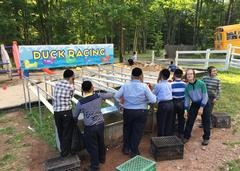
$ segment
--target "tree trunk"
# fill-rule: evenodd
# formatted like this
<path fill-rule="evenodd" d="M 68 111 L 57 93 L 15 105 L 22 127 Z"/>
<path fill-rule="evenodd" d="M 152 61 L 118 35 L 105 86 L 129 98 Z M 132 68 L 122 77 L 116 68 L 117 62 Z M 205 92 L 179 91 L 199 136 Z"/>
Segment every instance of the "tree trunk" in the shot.
<path fill-rule="evenodd" d="M 199 16 L 199 8 L 200 0 L 197 0 L 196 9 L 194 22 L 194 26 L 193 31 L 194 29 L 193 38 L 193 44 L 195 47 L 197 40 L 196 41 L 197 38 L 197 29 L 199 28 L 197 28 Z"/>
<path fill-rule="evenodd" d="M 233 6 L 234 3 L 234 0 L 230 0 L 229 3 L 227 12 L 225 25 L 229 25 L 231 21 L 231 20 L 233 9 L 234 4 Z"/>
<path fill-rule="evenodd" d="M 120 62 L 123 62 L 123 58 L 124 46 L 124 40 L 123 35 L 124 37 L 123 32 L 124 31 L 123 26 L 121 22 L 120 27 L 120 41 L 119 54 L 119 58 Z"/>
<path fill-rule="evenodd" d="M 142 35 L 142 39 L 143 45 L 142 50 L 144 54 L 146 52 L 147 38 L 145 29 L 143 27 Z"/>
<path fill-rule="evenodd" d="M 175 18 L 176 13 L 174 11 L 170 10 L 164 10 L 165 15 L 168 27 L 167 36 L 167 44 L 174 44 L 175 42 L 175 29 L 174 29 L 177 22 L 176 22 L 177 20 Z"/>
<path fill-rule="evenodd" d="M 136 25 L 134 33 L 133 46 L 133 51 L 136 51 L 137 50 L 138 36 L 138 29 L 137 25 Z"/>
<path fill-rule="evenodd" d="M 29 17 L 27 9 L 27 5 L 24 1 L 25 5 L 24 3 L 25 7 L 23 13 L 23 28 L 24 42 L 26 44 L 30 44 L 29 35 L 29 23 L 28 25 L 29 21 Z"/>

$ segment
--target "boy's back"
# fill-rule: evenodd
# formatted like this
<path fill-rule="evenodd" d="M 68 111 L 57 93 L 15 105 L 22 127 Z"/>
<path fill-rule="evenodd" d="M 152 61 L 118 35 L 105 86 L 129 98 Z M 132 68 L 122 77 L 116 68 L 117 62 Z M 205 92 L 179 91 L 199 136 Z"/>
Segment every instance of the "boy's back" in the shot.
<path fill-rule="evenodd" d="M 84 116 L 84 125 L 87 126 L 97 125 L 104 122 L 103 113 L 102 115 L 101 109 L 101 105 L 103 100 L 109 98 L 113 97 L 113 94 L 111 93 L 96 93 L 79 100 L 78 105 L 77 103 L 76 110 L 74 115 L 75 117 L 79 114 L 78 113 L 82 112 Z"/>

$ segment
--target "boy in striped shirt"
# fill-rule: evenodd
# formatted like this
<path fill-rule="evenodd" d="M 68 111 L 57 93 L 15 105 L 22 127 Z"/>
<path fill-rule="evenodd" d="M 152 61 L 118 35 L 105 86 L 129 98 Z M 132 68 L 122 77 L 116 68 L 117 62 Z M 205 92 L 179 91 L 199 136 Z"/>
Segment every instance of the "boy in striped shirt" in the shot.
<path fill-rule="evenodd" d="M 181 138 L 183 138 L 184 128 L 185 123 L 184 114 L 184 99 L 185 95 L 184 95 L 186 84 L 186 83 L 182 81 L 183 71 L 180 69 L 176 69 L 173 76 L 174 77 L 174 81 L 171 84 L 172 89 L 172 93 L 174 108 L 173 121 L 173 125 L 175 125 L 176 116 L 177 114 L 178 122 L 178 136 Z"/>
<path fill-rule="evenodd" d="M 202 80 L 205 82 L 207 89 L 209 106 L 209 111 L 211 115 L 213 110 L 214 105 L 219 98 L 220 96 L 221 87 L 221 83 L 219 79 L 215 76 L 217 76 L 217 69 L 213 66 L 209 66 L 207 70 L 208 72 L 208 76 L 204 76 Z"/>

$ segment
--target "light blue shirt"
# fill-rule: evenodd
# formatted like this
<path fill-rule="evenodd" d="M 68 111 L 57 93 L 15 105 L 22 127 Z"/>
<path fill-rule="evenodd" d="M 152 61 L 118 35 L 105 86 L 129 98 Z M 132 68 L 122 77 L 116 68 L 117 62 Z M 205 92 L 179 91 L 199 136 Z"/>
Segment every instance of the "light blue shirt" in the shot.
<path fill-rule="evenodd" d="M 172 88 L 170 83 L 167 80 L 163 80 L 161 81 L 157 84 L 155 86 L 153 92 L 157 97 L 157 101 L 158 103 L 162 101 L 172 100 Z"/>
<path fill-rule="evenodd" d="M 155 103 L 156 101 L 156 96 L 152 93 L 147 85 L 148 84 L 143 83 L 138 80 L 130 80 L 132 81 L 128 82 L 122 86 L 121 87 L 114 97 L 119 102 L 122 96 L 124 99 L 123 107 L 127 109 L 147 109 L 148 103 Z"/>

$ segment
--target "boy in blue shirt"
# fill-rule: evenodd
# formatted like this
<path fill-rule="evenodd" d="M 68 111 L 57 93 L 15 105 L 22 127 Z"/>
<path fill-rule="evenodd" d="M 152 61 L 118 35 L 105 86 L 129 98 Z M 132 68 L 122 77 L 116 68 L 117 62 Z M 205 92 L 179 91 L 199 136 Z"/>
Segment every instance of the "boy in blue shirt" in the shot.
<path fill-rule="evenodd" d="M 157 116 L 157 136 L 168 136 L 173 135 L 173 110 L 172 93 L 172 89 L 171 85 L 168 81 L 168 79 L 170 75 L 170 71 L 167 69 L 163 69 L 159 74 L 158 81 L 158 85 L 157 83 L 153 91 L 153 92 L 157 97 L 158 108 L 156 116 Z"/>
<path fill-rule="evenodd" d="M 74 115 L 74 120 L 77 121 L 77 119 L 80 113 L 83 113 L 84 117 L 83 122 L 84 120 L 84 135 L 85 145 L 88 152 L 90 154 L 91 162 L 90 170 L 93 171 L 98 171 L 99 169 L 99 163 L 105 163 L 105 159 L 106 151 L 104 141 L 104 120 L 103 115 L 101 111 L 101 105 L 103 100 L 105 99 L 112 98 L 114 94 L 110 93 L 94 93 L 94 89 L 92 83 L 89 81 L 84 81 L 82 84 L 82 90 L 84 94 L 84 98 L 79 100 L 77 104 L 76 109 Z"/>
<path fill-rule="evenodd" d="M 141 68 L 135 67 L 132 71 L 131 77 L 131 81 L 128 82 L 121 86 L 121 87 L 118 92 L 114 96 L 117 101 L 120 101 L 122 97 L 124 99 L 123 110 L 123 145 L 122 152 L 127 155 L 129 155 L 133 157 L 140 154 L 138 147 L 140 143 L 144 129 L 147 120 L 148 110 L 148 104 L 151 103 L 155 103 L 156 101 L 156 97 L 151 91 L 147 85 L 147 84 L 143 83 L 143 73 Z"/>
<path fill-rule="evenodd" d="M 174 77 L 174 81 L 171 83 L 172 89 L 173 102 L 174 108 L 173 121 L 173 125 L 175 125 L 175 122 L 176 116 L 177 114 L 178 122 L 178 136 L 183 139 L 185 121 L 184 114 L 184 101 L 185 93 L 186 83 L 182 81 L 183 71 L 180 69 L 175 69 L 173 77 Z"/>

